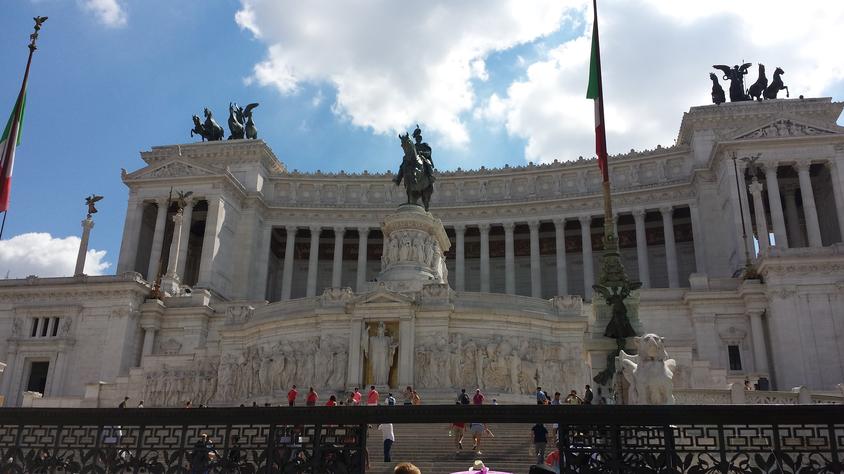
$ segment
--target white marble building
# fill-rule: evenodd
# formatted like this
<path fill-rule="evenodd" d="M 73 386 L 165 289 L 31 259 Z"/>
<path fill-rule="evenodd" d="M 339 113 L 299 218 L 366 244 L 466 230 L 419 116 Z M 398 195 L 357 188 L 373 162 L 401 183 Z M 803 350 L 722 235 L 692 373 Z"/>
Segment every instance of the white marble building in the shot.
<path fill-rule="evenodd" d="M 440 173 L 430 211 L 443 224 L 438 249 L 423 257 L 432 240 L 410 240 L 404 259 L 432 263 L 434 254 L 445 256 L 445 268 L 431 268 L 432 282 L 412 288 L 374 282 L 387 258 L 382 225 L 405 198 L 387 174 L 291 172 L 260 139 L 161 146 L 140 154 L 146 166 L 121 176 L 130 193 L 116 276 L 0 280 L 0 353 L 7 364 L 0 388 L 8 405 L 19 405 L 26 389 L 59 399 L 90 397 L 91 383 L 110 383 L 97 397 L 107 407 L 127 394 L 150 405 L 177 405 L 188 399 L 222 405 L 279 400 L 290 384 L 313 385 L 324 394 L 375 382 L 373 347 L 389 347 L 387 385 L 395 388 L 413 385 L 432 398 L 479 386 L 503 399 L 523 397 L 539 385 L 551 390 L 581 389 L 603 366 L 614 342 L 603 337 L 605 311 L 590 289 L 599 269 L 603 220 L 599 170 L 594 160 Z M 738 103 L 695 107 L 683 116 L 675 146 L 610 157 L 617 227 L 627 272 L 644 283 L 629 305 L 638 311 L 637 328 L 665 336 L 668 352 L 678 361 L 677 388 L 725 387 L 727 382 L 764 379 L 774 388 L 831 390 L 844 379 L 844 154 L 844 128 L 835 125 L 844 105 L 820 98 Z M 174 223 L 175 205 L 166 206 L 170 188 L 195 192 L 178 225 Z M 150 300 L 151 281 L 167 272 L 163 288 L 174 296 Z M 738 279 L 748 254 L 761 279 Z M 760 157 L 751 165 L 730 157 Z"/>

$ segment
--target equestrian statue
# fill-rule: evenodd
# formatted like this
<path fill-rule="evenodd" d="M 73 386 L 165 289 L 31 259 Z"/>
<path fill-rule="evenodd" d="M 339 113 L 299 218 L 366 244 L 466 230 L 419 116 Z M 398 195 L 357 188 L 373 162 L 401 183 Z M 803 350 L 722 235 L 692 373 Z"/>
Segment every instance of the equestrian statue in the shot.
<path fill-rule="evenodd" d="M 776 99 L 779 91 L 785 89 L 786 97 L 790 97 L 788 87 L 784 85 L 781 76 L 785 73 L 779 66 L 774 70 L 773 78 L 769 84 L 764 64 L 758 63 L 758 78 L 746 91 L 744 87 L 744 75 L 748 74 L 748 69 L 753 63 L 746 63 L 731 67 L 724 65 L 716 65 L 712 67 L 723 72 L 723 80 L 730 80 L 729 94 L 731 102 L 736 102 L 754 100 L 758 101 Z M 710 78 L 712 82 L 712 103 L 719 104 L 725 102 L 724 92 L 719 83 L 716 74 L 710 73 Z"/>
<path fill-rule="evenodd" d="M 407 203 L 418 205 L 418 199 L 422 199 L 424 209 L 428 211 L 435 180 L 433 162 L 431 156 L 431 147 L 422 140 L 421 130 L 418 125 L 413 134 L 415 142 L 411 140 L 409 133 L 398 134 L 404 154 L 402 163 L 393 181 L 398 186 L 404 180 L 407 197 Z"/>
<path fill-rule="evenodd" d="M 712 89 L 711 93 L 713 104 L 719 104 L 726 102 L 725 93 L 719 82 L 717 77 L 714 73 L 710 73 L 710 78 L 712 81 Z"/>
<path fill-rule="evenodd" d="M 723 80 L 730 80 L 730 85 L 729 92 L 731 102 L 745 101 L 750 100 L 750 98 L 745 91 L 744 84 L 744 80 L 743 76 L 747 74 L 747 70 L 753 63 L 744 63 L 742 66 L 736 65 L 731 68 L 725 65 L 713 65 L 713 68 L 721 70 L 724 73 Z"/>
<path fill-rule="evenodd" d="M 223 139 L 224 131 L 222 127 L 213 119 L 213 115 L 210 109 L 206 107 L 204 110 L 205 120 L 204 124 L 200 122 L 200 118 L 196 115 L 193 115 L 194 128 L 191 131 L 191 138 L 195 135 L 199 135 L 202 137 L 202 141 L 218 141 Z"/>
<path fill-rule="evenodd" d="M 767 77 L 765 73 L 765 67 L 762 63 L 758 63 L 758 70 L 759 72 L 757 81 L 748 89 L 748 95 L 752 98 L 758 101 L 762 101 L 762 96 L 765 90 L 768 85 L 768 81 Z"/>
<path fill-rule="evenodd" d="M 769 86 L 764 90 L 764 99 L 776 99 L 777 95 L 780 90 L 785 89 L 786 91 L 786 97 L 789 97 L 788 87 L 784 85 L 781 76 L 784 72 L 781 68 L 777 67 L 775 70 L 773 80 Z"/>
<path fill-rule="evenodd" d="M 257 139 L 257 131 L 252 118 L 252 110 L 258 106 L 258 103 L 254 103 L 248 104 L 245 108 L 239 107 L 237 103 L 230 103 L 229 110 L 230 114 L 228 120 L 229 129 L 231 133 L 228 139 Z"/>

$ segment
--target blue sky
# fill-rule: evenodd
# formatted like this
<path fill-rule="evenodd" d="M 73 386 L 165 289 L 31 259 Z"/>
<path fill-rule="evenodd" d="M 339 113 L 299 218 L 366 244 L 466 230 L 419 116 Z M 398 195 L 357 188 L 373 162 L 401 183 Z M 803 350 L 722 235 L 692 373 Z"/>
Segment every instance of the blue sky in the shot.
<path fill-rule="evenodd" d="M 32 68 L 22 146 L 18 149 L 9 214 L 1 246 L 16 235 L 38 232 L 50 235 L 13 255 L 0 255 L 0 264 L 13 275 L 64 273 L 75 257 L 72 243 L 56 241 L 80 233 L 84 196 L 94 193 L 106 196 L 99 207 L 90 247 L 104 252 L 96 262 L 116 262 L 128 194 L 120 179 L 120 168 L 132 171 L 142 166 L 138 153 L 156 145 L 190 142 L 191 116 L 209 105 L 222 125 L 229 101 L 261 103 L 254 115 L 260 135 L 290 169 L 334 171 L 393 170 L 401 151 L 394 133 L 420 123 L 440 169 L 492 167 L 592 155 L 591 103 L 584 98 L 591 13 L 582 1 L 484 1 L 415 3 L 374 0 L 369 3 L 315 0 L 303 6 L 289 0 L 142 0 L 6 0 L 0 24 L 0 114 L 7 118 L 19 89 L 34 15 L 47 15 Z M 757 26 L 743 8 L 761 8 L 762 1 L 740 7 L 716 0 L 705 12 L 645 1 L 606 0 L 602 16 L 610 146 L 615 151 L 672 144 L 683 110 L 708 102 L 710 64 L 744 59 L 776 62 L 786 67 L 793 94 L 844 96 L 844 60 L 816 45 L 838 42 L 832 31 L 844 21 L 844 10 L 834 2 L 821 2 L 822 12 L 806 8 L 810 26 L 785 33 L 774 31 L 789 15 L 762 16 Z M 792 37 L 813 48 L 813 56 L 788 42 Z M 708 51 L 696 51 L 704 38 L 714 38 Z M 663 66 L 682 73 L 651 74 Z M 365 87 L 370 80 L 381 88 L 373 92 Z M 44 254 L 39 263 L 25 253 Z"/>

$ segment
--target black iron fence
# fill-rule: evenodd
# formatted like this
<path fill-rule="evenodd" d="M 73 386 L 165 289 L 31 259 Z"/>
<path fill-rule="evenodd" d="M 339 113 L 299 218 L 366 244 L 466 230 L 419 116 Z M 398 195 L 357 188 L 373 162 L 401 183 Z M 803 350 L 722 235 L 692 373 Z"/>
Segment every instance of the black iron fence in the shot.
<path fill-rule="evenodd" d="M 385 422 L 400 423 L 449 423 L 455 421 L 503 423 L 556 423 L 559 427 L 559 472 L 600 473 L 842 473 L 841 446 L 844 441 L 844 406 L 683 406 L 651 407 L 623 406 L 420 406 L 408 407 L 335 407 L 164 409 L 0 409 L 0 473 L 364 473 L 367 425 Z"/>

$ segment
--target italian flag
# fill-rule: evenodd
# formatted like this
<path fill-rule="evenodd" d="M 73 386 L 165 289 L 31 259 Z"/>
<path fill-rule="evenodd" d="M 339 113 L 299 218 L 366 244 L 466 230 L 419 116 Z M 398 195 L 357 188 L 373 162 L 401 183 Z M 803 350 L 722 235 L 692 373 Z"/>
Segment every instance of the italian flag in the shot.
<path fill-rule="evenodd" d="M 598 160 L 598 164 L 601 170 L 603 182 L 608 182 L 609 178 L 607 160 L 607 151 L 603 101 L 599 39 L 598 30 L 597 0 L 593 0 L 594 16 L 590 67 L 587 94 L 587 98 L 594 100 L 596 150 Z"/>
<path fill-rule="evenodd" d="M 25 92 L 22 92 L 5 127 L 0 143 L 0 149 L 2 153 L 0 160 L 0 212 L 8 210 L 10 194 L 12 174 L 16 147 L 20 145 L 26 98 Z"/>

